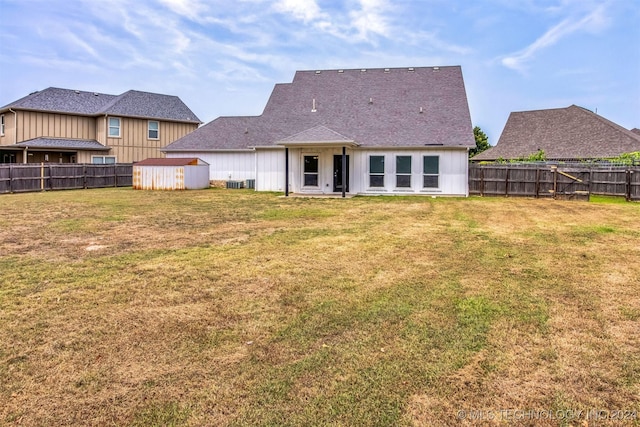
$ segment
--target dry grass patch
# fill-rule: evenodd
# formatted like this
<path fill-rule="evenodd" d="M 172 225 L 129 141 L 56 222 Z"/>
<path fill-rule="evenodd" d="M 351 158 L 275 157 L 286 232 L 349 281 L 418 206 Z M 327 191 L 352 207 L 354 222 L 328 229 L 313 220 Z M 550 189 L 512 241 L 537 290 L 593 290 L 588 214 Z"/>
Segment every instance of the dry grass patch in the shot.
<path fill-rule="evenodd" d="M 443 199 L 417 198 L 287 199 L 248 191 L 210 190 L 182 192 L 141 192 L 125 188 L 1 196 L 0 230 L 0 402 L 0 424 L 31 425 L 433 425 L 477 424 L 478 420 L 460 419 L 457 411 L 542 410 L 639 410 L 640 392 L 640 301 L 637 293 L 640 287 L 640 207 L 636 204 L 612 204 L 519 199 Z M 544 420 L 547 425 L 580 425 L 588 419 Z"/>

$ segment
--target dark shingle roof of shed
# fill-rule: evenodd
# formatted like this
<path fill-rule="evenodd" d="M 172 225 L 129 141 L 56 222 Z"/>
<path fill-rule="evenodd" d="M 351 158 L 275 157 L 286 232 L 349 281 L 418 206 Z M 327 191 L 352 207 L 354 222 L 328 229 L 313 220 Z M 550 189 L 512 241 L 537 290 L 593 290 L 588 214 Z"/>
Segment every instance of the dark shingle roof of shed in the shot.
<path fill-rule="evenodd" d="M 107 114 L 112 115 L 175 121 L 201 123 L 198 118 L 179 98 L 175 96 L 130 90 L 120 95 L 114 95 L 50 87 L 41 91 L 35 92 L 3 107 L 0 110 L 18 109 L 90 116 L 103 115 Z"/>
<path fill-rule="evenodd" d="M 461 68 L 457 66 L 439 67 L 393 68 L 389 69 L 297 71 L 291 84 L 276 84 L 262 114 L 254 117 L 221 117 L 183 137 L 166 147 L 165 151 L 244 149 L 257 146 L 270 146 L 293 135 L 321 126 L 363 146 L 382 147 L 404 147 L 434 145 L 453 147 L 475 147 L 470 116 Z"/>
<path fill-rule="evenodd" d="M 565 108 L 518 112 L 511 113 L 496 146 L 473 157 L 472 161 L 525 158 L 543 149 L 547 159 L 585 159 L 615 157 L 621 154 L 640 150 L 640 136 L 586 109 L 572 105 Z"/>

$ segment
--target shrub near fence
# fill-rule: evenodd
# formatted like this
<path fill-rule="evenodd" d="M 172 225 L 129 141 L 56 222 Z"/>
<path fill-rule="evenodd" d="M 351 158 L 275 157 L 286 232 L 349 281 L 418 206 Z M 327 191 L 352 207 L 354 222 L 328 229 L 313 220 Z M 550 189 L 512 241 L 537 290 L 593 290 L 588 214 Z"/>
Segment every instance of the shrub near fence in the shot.
<path fill-rule="evenodd" d="M 112 187 L 124 187 L 132 185 L 132 164 L 110 164 L 106 165 L 88 164 L 0 164 L 0 193 L 30 192 L 39 191 Z"/>
<path fill-rule="evenodd" d="M 622 196 L 629 200 L 640 200 L 640 167 L 583 167 L 556 165 L 482 165 L 470 164 L 469 169 L 469 193 L 473 195 L 492 196 L 513 196 L 563 198 L 587 198 L 590 194 Z"/>

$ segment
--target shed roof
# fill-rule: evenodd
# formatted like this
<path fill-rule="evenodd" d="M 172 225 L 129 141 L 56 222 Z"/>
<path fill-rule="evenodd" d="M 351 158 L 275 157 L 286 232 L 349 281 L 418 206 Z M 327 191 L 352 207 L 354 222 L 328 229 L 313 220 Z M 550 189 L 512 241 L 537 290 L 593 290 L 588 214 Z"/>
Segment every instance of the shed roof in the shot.
<path fill-rule="evenodd" d="M 208 163 L 198 158 L 149 158 L 135 163 L 136 166 L 176 166 L 199 165 L 208 165 Z"/>
<path fill-rule="evenodd" d="M 525 158 L 543 149 L 547 159 L 585 159 L 615 157 L 621 154 L 640 150 L 640 136 L 595 113 L 575 105 L 564 108 L 538 110 L 511 113 L 496 146 L 473 157 L 472 161 Z"/>
<path fill-rule="evenodd" d="M 176 96 L 131 90 L 119 95 L 115 95 L 51 87 L 31 94 L 0 108 L 0 112 L 8 109 L 38 111 L 89 116 L 107 115 L 144 118 L 195 123 L 200 123 L 198 117 Z"/>
<path fill-rule="evenodd" d="M 471 147 L 475 145 L 462 72 L 460 66 L 405 68 L 297 71 L 291 83 L 276 84 L 261 116 L 221 117 L 170 144 L 163 151 L 243 149 L 259 146 L 271 146 L 302 132 L 307 139 L 311 136 L 311 130 L 325 128 L 349 141 L 354 141 L 363 146 L 382 147 L 397 147 L 435 145 L 450 147 Z"/>

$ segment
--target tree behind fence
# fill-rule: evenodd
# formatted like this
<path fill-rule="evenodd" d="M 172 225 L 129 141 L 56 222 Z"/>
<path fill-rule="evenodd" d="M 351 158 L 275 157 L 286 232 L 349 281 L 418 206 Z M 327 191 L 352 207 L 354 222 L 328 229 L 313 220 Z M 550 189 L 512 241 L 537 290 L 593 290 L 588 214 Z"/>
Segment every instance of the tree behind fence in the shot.
<path fill-rule="evenodd" d="M 39 191 L 74 189 L 102 188 L 107 187 L 123 187 L 132 185 L 132 164 L 111 164 L 107 165 L 85 164 L 0 164 L 0 193 L 28 192 Z"/>

